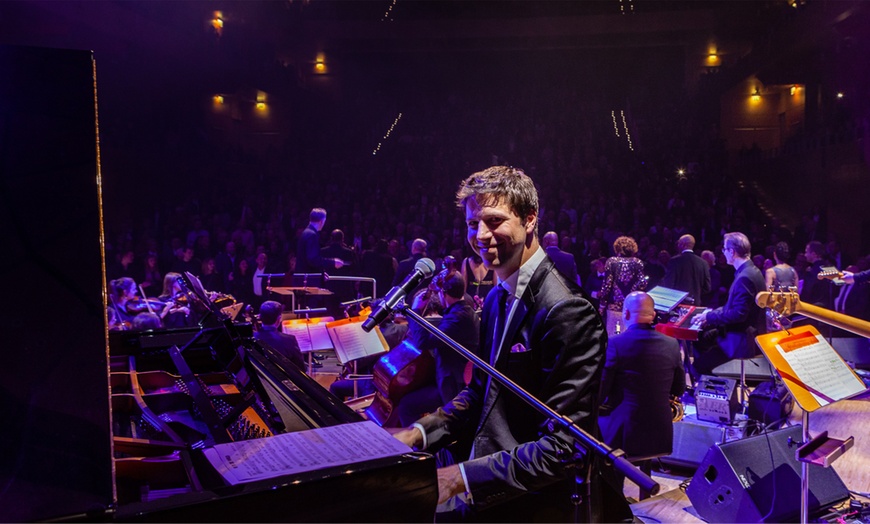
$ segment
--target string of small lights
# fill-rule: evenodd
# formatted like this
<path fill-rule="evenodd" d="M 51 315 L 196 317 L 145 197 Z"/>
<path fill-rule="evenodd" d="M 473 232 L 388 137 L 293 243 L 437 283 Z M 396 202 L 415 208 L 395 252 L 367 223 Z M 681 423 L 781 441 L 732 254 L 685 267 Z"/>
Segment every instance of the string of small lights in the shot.
<path fill-rule="evenodd" d="M 620 137 L 619 129 L 617 123 L 615 116 L 615 111 L 612 110 L 611 113 L 612 120 L 616 138 L 617 137 Z"/>
<path fill-rule="evenodd" d="M 395 6 L 397 2 L 397 0 L 392 0 L 391 4 L 390 5 L 384 14 L 381 20 L 382 22 L 387 21 L 394 21 L 391 14 L 393 9 Z"/>
<path fill-rule="evenodd" d="M 634 7 L 633 0 L 619 0 L 620 8 L 620 14 L 624 15 L 628 13 L 634 13 L 635 8 Z M 626 9 L 626 4 L 628 5 L 628 9 Z"/>
<path fill-rule="evenodd" d="M 374 156 L 380 151 L 382 144 L 391 134 L 393 130 L 399 121 L 402 117 L 402 113 L 400 112 L 391 125 L 384 136 L 383 135 L 382 141 L 378 143 L 376 147 L 371 154 Z"/>
<path fill-rule="evenodd" d="M 626 139 L 630 150 L 634 151 L 632 142 L 629 130 L 628 129 L 624 113 L 625 112 L 621 110 L 620 112 L 623 126 L 626 135 Z"/>

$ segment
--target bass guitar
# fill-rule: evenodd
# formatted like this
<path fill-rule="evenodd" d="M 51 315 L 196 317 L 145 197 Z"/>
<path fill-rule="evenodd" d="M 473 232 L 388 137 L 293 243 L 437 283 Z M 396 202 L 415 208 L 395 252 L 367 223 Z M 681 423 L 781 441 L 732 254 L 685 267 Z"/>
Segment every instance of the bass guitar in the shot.
<path fill-rule="evenodd" d="M 759 307 L 771 309 L 784 316 L 799 313 L 805 316 L 870 339 L 870 322 L 814 305 L 801 303 L 798 292 L 790 292 L 759 292 L 756 296 L 756 303 Z"/>

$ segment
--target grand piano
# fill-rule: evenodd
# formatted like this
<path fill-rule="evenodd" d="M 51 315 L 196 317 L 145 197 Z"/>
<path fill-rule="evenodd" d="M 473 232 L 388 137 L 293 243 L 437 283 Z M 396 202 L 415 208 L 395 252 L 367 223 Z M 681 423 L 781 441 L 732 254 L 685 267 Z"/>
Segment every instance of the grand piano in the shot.
<path fill-rule="evenodd" d="M 362 418 L 278 353 L 252 339 L 252 326 L 210 314 L 195 328 L 141 332 L 108 332 L 106 320 L 106 291 L 102 196 L 104 177 L 99 164 L 95 61 L 90 51 L 82 51 L 0 46 L 0 138 L 0 207 L 4 212 L 2 272 L 8 307 L 4 307 L 4 346 L 0 354 L 0 412 L 4 423 L 0 438 L 0 522 L 81 521 L 91 522 L 142 521 L 276 522 L 283 521 L 431 521 L 437 497 L 434 458 L 408 450 L 391 456 L 232 484 L 204 456 L 216 446 L 252 441 L 268 442 L 294 433 L 359 422 Z"/>

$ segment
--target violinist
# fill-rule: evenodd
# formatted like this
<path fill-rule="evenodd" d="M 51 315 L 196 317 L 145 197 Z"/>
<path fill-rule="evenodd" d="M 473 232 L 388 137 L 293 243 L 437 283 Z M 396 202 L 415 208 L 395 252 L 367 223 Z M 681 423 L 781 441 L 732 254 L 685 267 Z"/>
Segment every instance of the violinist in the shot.
<path fill-rule="evenodd" d="M 128 312 L 127 306 L 129 302 L 134 302 L 138 299 L 136 282 L 130 277 L 122 277 L 109 282 L 109 298 L 107 310 L 107 318 L 109 326 L 109 330 L 114 331 L 131 329 L 132 321 L 136 314 Z"/>
<path fill-rule="evenodd" d="M 426 385 L 403 396 L 396 407 L 402 426 L 408 426 L 425 414 L 432 412 L 454 398 L 458 392 L 465 387 L 464 372 L 466 365 L 465 358 L 439 341 L 415 322 L 410 322 L 407 336 L 419 350 L 431 352 L 435 360 L 435 384 Z M 417 312 L 428 309 L 430 301 L 439 301 L 443 305 L 442 316 L 437 326 L 445 334 L 471 351 L 476 353 L 479 343 L 479 332 L 472 304 L 466 298 L 466 284 L 460 272 L 447 268 L 433 280 L 431 293 L 418 294 L 411 306 Z"/>
<path fill-rule="evenodd" d="M 163 305 L 160 311 L 156 311 L 162 320 L 165 327 L 169 328 L 188 327 L 193 325 L 191 310 L 187 296 L 184 292 L 179 282 L 181 275 L 175 272 L 169 272 L 164 277 L 162 294 L 157 298 Z"/>

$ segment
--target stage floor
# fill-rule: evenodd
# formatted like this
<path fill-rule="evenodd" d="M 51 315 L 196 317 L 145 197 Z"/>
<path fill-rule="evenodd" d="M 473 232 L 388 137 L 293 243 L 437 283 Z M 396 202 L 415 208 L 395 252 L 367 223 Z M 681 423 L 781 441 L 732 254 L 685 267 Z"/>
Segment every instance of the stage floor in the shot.
<path fill-rule="evenodd" d="M 814 436 L 826 429 L 831 437 L 842 439 L 855 436 L 854 446 L 836 461 L 832 466 L 849 490 L 866 493 L 870 490 L 870 390 L 858 397 L 829 405 L 810 414 L 810 431 Z M 684 491 L 695 470 L 664 464 L 658 472 L 654 466 L 653 478 L 661 484 L 661 491 L 657 496 L 638 502 L 639 490 L 632 482 L 626 480 L 624 492 L 637 519 L 643 522 L 696 523 L 705 522 L 696 515 L 691 503 Z M 324 352 L 323 368 L 314 369 L 313 377 L 326 388 L 336 379 L 341 367 L 331 352 Z M 788 423 L 794 425 L 801 423 L 802 411 L 796 404 Z M 861 501 L 870 502 L 870 498 L 857 497 Z M 800 500 L 800 492 L 791 495 Z"/>

